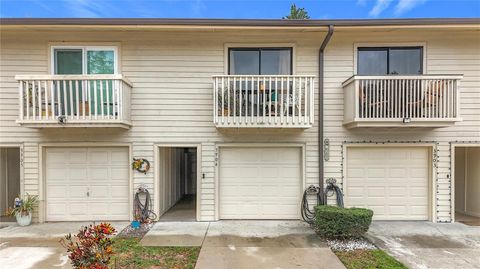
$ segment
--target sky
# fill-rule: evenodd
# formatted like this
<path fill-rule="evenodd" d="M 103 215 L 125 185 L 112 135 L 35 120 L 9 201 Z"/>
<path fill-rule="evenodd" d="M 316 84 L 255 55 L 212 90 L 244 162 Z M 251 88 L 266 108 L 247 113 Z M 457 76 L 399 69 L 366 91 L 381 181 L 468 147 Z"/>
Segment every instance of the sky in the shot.
<path fill-rule="evenodd" d="M 229 19 L 236 18 L 278 19 L 289 14 L 290 6 L 293 3 L 306 9 L 312 19 L 399 18 L 457 18 L 480 17 L 480 0 L 0 0 L 0 17 L 5 18 L 15 17 L 20 18 L 51 18 L 55 17 L 68 18 L 225 18 Z"/>

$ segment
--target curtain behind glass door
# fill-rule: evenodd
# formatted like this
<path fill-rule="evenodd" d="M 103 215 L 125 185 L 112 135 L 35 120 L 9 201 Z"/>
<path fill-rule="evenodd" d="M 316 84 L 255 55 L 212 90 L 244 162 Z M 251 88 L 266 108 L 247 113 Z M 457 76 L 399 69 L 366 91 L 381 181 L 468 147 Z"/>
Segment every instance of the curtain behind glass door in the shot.
<path fill-rule="evenodd" d="M 83 49 L 54 49 L 54 73 L 60 75 L 79 75 L 83 74 Z M 56 90 L 52 92 L 54 103 L 49 102 L 48 106 L 54 106 L 55 114 L 67 116 L 77 111 L 78 102 L 75 93 L 77 90 L 76 81 L 71 84 L 67 81 L 64 86 L 63 81 L 57 81 L 55 87 Z M 83 98 L 81 84 L 79 81 L 79 99 Z M 50 108 L 41 108 L 46 111 L 50 111 Z M 58 103 L 58 99 L 60 99 L 60 103 Z M 74 104 L 72 108 L 70 104 Z"/>
<path fill-rule="evenodd" d="M 113 85 L 114 85 L 112 80 L 105 80 L 101 81 L 90 81 L 90 100 L 93 100 L 91 106 L 92 111 L 95 111 L 95 107 L 97 109 L 97 113 L 100 114 L 103 106 L 104 115 L 107 115 L 108 107 L 109 107 L 110 116 L 113 115 L 113 108 L 115 99 L 113 95 Z M 110 50 L 87 50 L 86 58 L 87 60 L 87 74 L 115 74 L 115 58 L 114 51 Z M 96 100 L 95 98 L 94 87 L 96 87 Z"/>

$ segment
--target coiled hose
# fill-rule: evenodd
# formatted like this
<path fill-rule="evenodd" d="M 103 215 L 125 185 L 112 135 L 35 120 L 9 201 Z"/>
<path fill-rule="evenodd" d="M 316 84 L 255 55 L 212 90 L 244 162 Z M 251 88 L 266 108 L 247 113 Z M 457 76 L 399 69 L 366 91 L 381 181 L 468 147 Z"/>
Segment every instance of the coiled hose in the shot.
<path fill-rule="evenodd" d="M 308 201 L 309 196 L 315 195 L 316 199 L 316 205 L 327 205 L 327 197 L 331 197 L 332 195 L 336 194 L 336 198 L 337 206 L 344 207 L 343 197 L 343 193 L 336 183 L 336 180 L 332 178 L 327 180 L 327 185 L 325 190 L 315 186 L 311 185 L 305 190 L 302 199 L 302 207 L 301 212 L 303 220 L 309 224 L 313 224 L 315 216 L 315 211 L 310 209 L 310 205 Z"/>
<path fill-rule="evenodd" d="M 157 216 L 153 210 L 153 206 L 150 194 L 147 188 L 143 186 L 138 188 L 134 198 L 134 213 L 135 219 L 142 223 L 155 220 Z"/>

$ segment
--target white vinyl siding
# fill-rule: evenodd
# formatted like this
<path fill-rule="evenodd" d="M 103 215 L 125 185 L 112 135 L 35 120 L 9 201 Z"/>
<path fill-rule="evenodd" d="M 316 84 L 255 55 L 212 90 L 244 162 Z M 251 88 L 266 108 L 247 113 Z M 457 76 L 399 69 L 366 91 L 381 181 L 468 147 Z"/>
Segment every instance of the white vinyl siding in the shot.
<path fill-rule="evenodd" d="M 241 147 L 225 148 L 221 147 L 220 151 L 219 172 L 219 209 L 220 219 L 300 219 L 299 211 L 302 188 L 301 150 L 297 148 L 279 148 L 275 147 L 261 148 L 245 148 Z"/>
<path fill-rule="evenodd" d="M 154 157 L 154 144 L 192 143 L 201 145 L 201 166 L 198 171 L 202 177 L 199 183 L 199 221 L 216 220 L 215 203 L 216 192 L 215 177 L 216 144 L 225 142 L 296 143 L 305 144 L 306 159 L 305 184 L 316 184 L 318 180 L 317 135 L 318 117 L 313 127 L 306 130 L 262 130 L 260 137 L 257 130 L 244 131 L 240 134 L 217 130 L 213 122 L 212 101 L 212 75 L 225 75 L 224 43 L 238 44 L 248 42 L 253 46 L 259 42 L 265 45 L 265 31 L 258 30 L 248 31 L 197 32 L 193 31 L 180 32 L 162 31 L 154 35 L 149 31 L 137 31 L 131 32 L 111 31 L 99 33 L 87 31 L 23 32 L 2 30 L 0 51 L 1 59 L 0 67 L 2 91 L 0 101 L 0 141 L 7 143 L 25 143 L 25 165 L 26 189 L 32 194 L 40 194 L 38 155 L 39 143 L 83 142 L 106 143 L 131 143 L 133 157 L 149 159 L 152 166 L 147 175 L 133 171 L 133 191 L 144 183 L 152 192 L 152 200 L 157 198 L 153 192 L 154 172 L 156 164 Z M 18 85 L 13 76 L 21 74 L 49 74 L 49 42 L 53 40 L 67 40 L 70 44 L 88 45 L 118 42 L 119 73 L 125 75 L 132 83 L 131 115 L 132 127 L 128 130 L 105 130 L 101 128 L 59 128 L 55 130 L 38 130 L 22 127 L 14 122 L 18 117 Z M 277 42 L 281 46 L 289 42 L 294 48 L 294 72 L 298 75 L 314 75 L 318 74 L 316 57 L 322 36 L 317 33 L 301 33 L 291 30 L 286 33 L 282 31 L 268 33 L 268 43 L 274 46 Z M 315 90 L 315 103 L 318 104 L 317 84 Z M 316 104 L 314 115 L 318 115 Z"/>
<path fill-rule="evenodd" d="M 347 148 L 345 191 L 345 206 L 350 207 L 364 207 L 374 210 L 374 219 L 379 220 L 428 220 L 430 210 L 429 205 L 429 197 L 430 161 L 428 148 L 422 147 L 359 147 L 353 146 Z"/>
<path fill-rule="evenodd" d="M 132 147 L 132 156 L 151 160 L 152 168 L 148 174 L 133 172 L 134 189 L 143 183 L 153 190 L 155 160 L 153 145 L 157 143 L 201 143 L 201 158 L 200 206 L 199 219 L 204 221 L 215 220 L 215 199 L 216 195 L 215 176 L 216 144 L 226 142 L 305 143 L 305 185 L 318 184 L 318 87 L 315 86 L 315 121 L 313 127 L 304 131 L 280 130 L 245 130 L 219 131 L 214 127 L 212 107 L 212 75 L 225 75 L 225 43 L 247 43 L 252 46 L 257 43 L 294 43 L 294 73 L 298 75 L 318 75 L 318 50 L 326 32 L 286 30 L 249 30 L 187 31 L 96 31 L 92 25 L 92 30 L 85 31 L 65 30 L 52 31 L 39 29 L 35 31 L 2 29 L 0 42 L 0 143 L 24 143 L 23 166 L 25 177 L 25 191 L 31 194 L 39 194 L 41 189 L 39 159 L 39 143 L 74 142 L 117 143 L 129 143 Z M 438 211 L 436 221 L 450 221 L 450 146 L 449 141 L 471 141 L 480 139 L 480 38 L 478 31 L 457 29 L 445 30 L 416 29 L 365 31 L 354 32 L 337 29 L 325 53 L 325 138 L 330 139 L 330 159 L 325 162 L 325 178 L 334 177 L 341 183 L 342 175 L 342 146 L 344 141 L 408 141 L 429 140 L 438 142 L 438 176 L 435 172 L 435 182 L 438 186 L 438 195 L 435 199 Z M 445 74 L 464 74 L 464 79 L 460 83 L 462 91 L 462 121 L 451 127 L 436 129 L 381 129 L 347 130 L 342 126 L 343 116 L 343 90 L 340 84 L 354 73 L 354 42 L 426 42 L 426 73 Z M 49 41 L 64 40 L 70 43 L 90 41 L 94 43 L 118 42 L 119 71 L 133 83 L 131 105 L 132 128 L 128 130 L 79 129 L 59 128 L 55 130 L 42 130 L 22 127 L 15 122 L 18 117 L 18 85 L 13 76 L 23 74 L 49 74 Z"/>
<path fill-rule="evenodd" d="M 351 143 L 366 144 L 374 142 L 392 144 L 400 146 L 410 142 L 421 143 L 432 143 L 434 147 L 433 158 L 431 164 L 433 168 L 433 184 L 435 189 L 434 206 L 433 221 L 442 222 L 451 222 L 451 200 L 450 142 L 457 141 L 480 141 L 480 85 L 480 36 L 478 30 L 454 30 L 398 29 L 393 32 L 379 30 L 374 32 L 365 30 L 349 31 L 341 31 L 337 29 L 327 48 L 325 58 L 325 120 L 324 124 L 325 132 L 325 138 L 329 139 L 329 160 L 325 162 L 325 178 L 335 178 L 341 183 L 345 173 L 346 153 L 342 147 Z M 457 122 L 454 126 L 434 129 L 428 128 L 361 128 L 350 130 L 343 126 L 344 109 L 343 104 L 343 91 L 341 84 L 354 74 L 354 58 L 355 44 L 385 45 L 387 44 L 416 45 L 425 43 L 424 51 L 426 60 L 424 74 L 463 74 L 464 78 L 459 82 L 461 93 L 460 113 L 463 121 Z"/>
<path fill-rule="evenodd" d="M 46 221 L 80 221 L 103 220 L 128 220 L 130 216 L 129 195 L 129 172 L 130 166 L 128 148 L 46 148 L 45 153 L 45 161 Z"/>

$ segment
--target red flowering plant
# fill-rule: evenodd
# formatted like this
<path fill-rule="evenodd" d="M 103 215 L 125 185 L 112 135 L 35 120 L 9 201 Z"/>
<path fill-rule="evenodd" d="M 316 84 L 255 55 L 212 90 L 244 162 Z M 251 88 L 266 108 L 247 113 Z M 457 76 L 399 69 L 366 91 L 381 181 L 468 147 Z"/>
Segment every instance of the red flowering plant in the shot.
<path fill-rule="evenodd" d="M 60 242 L 67 250 L 69 258 L 73 267 L 79 269 L 107 269 L 112 255 L 114 254 L 112 248 L 113 241 L 112 241 L 111 236 L 115 234 L 116 230 L 108 223 L 100 223 L 102 224 L 82 227 L 76 235 L 68 234 Z"/>

